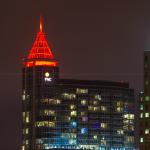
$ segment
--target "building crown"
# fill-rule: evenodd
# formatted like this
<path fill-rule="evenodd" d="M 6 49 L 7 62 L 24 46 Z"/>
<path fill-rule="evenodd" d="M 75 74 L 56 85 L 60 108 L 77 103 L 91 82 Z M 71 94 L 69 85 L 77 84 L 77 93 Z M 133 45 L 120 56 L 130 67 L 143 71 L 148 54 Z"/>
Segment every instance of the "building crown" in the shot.
<path fill-rule="evenodd" d="M 30 59 L 46 59 L 44 58 L 48 59 L 52 59 L 54 58 L 51 50 L 48 44 L 46 39 L 45 34 L 43 31 L 42 18 L 41 16 L 40 19 L 40 30 L 37 34 L 36 38 L 33 45 L 27 58 Z"/>

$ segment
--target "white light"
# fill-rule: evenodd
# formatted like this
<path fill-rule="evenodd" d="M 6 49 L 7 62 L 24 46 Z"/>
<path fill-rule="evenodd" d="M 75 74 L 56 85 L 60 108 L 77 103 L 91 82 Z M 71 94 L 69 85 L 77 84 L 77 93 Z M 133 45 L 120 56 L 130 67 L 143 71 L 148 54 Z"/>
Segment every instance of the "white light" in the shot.
<path fill-rule="evenodd" d="M 49 77 L 50 74 L 47 72 L 45 73 L 45 77 Z"/>
<path fill-rule="evenodd" d="M 45 78 L 45 82 L 51 82 L 52 80 L 52 78 L 49 78 L 45 77 L 44 80 Z"/>

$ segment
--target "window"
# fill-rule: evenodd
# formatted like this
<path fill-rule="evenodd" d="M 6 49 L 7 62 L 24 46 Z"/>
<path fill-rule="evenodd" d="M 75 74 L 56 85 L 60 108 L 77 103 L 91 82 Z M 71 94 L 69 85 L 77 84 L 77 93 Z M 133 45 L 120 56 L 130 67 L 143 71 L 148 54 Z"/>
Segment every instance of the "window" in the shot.
<path fill-rule="evenodd" d="M 95 95 L 95 99 L 100 100 L 101 100 L 101 95 Z"/>
<path fill-rule="evenodd" d="M 97 140 L 96 139 L 98 138 L 97 135 L 93 135 L 93 139 Z"/>
<path fill-rule="evenodd" d="M 101 111 L 106 111 L 106 106 L 101 106 Z"/>
<path fill-rule="evenodd" d="M 145 129 L 145 134 L 149 134 L 149 129 Z"/>
<path fill-rule="evenodd" d="M 71 111 L 70 115 L 72 116 L 76 116 L 77 114 L 77 112 L 75 111 Z"/>
<path fill-rule="evenodd" d="M 107 123 L 101 123 L 101 128 L 106 129 L 107 127 Z"/>
<path fill-rule="evenodd" d="M 140 118 L 143 118 L 143 113 L 140 113 Z"/>
<path fill-rule="evenodd" d="M 72 123 L 71 121 L 71 127 L 76 128 L 77 126 L 77 122 L 73 121 Z"/>
<path fill-rule="evenodd" d="M 88 93 L 88 89 L 85 89 L 77 88 L 76 91 L 77 94 L 87 94 Z"/>
<path fill-rule="evenodd" d="M 87 128 L 81 128 L 81 134 L 85 134 L 89 131 L 88 130 Z"/>
<path fill-rule="evenodd" d="M 62 95 L 64 99 L 72 100 L 76 98 L 76 95 L 71 93 L 63 93 Z"/>
<path fill-rule="evenodd" d="M 141 137 L 140 140 L 141 144 L 142 143 L 144 142 L 144 138 Z"/>
<path fill-rule="evenodd" d="M 55 127 L 55 123 L 54 122 L 46 121 L 39 121 L 35 123 L 36 127 Z"/>
<path fill-rule="evenodd" d="M 87 101 L 85 100 L 81 100 L 81 105 L 86 105 L 87 103 Z"/>
<path fill-rule="evenodd" d="M 70 109 L 72 109 L 72 110 L 76 108 L 76 106 L 74 105 L 70 105 Z"/>
<path fill-rule="evenodd" d="M 82 121 L 85 122 L 89 121 L 88 120 L 88 118 L 89 117 L 86 116 L 82 117 Z"/>
<path fill-rule="evenodd" d="M 145 101 L 149 101 L 149 96 L 145 96 Z"/>
<path fill-rule="evenodd" d="M 149 113 L 145 113 L 145 117 L 148 118 L 149 117 Z"/>
<path fill-rule="evenodd" d="M 140 106 L 140 110 L 143 110 L 144 108 L 142 103 Z"/>

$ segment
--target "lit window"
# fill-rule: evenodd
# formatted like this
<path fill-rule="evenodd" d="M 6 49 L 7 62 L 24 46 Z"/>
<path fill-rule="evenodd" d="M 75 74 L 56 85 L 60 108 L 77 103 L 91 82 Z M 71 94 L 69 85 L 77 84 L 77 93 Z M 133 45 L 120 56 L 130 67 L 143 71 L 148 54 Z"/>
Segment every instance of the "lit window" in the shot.
<path fill-rule="evenodd" d="M 93 135 L 93 138 L 96 139 L 98 138 L 97 135 Z"/>
<path fill-rule="evenodd" d="M 127 139 L 128 142 L 134 142 L 134 137 L 132 136 L 128 136 Z"/>
<path fill-rule="evenodd" d="M 107 129 L 107 123 L 101 123 L 101 128 L 105 129 L 106 127 Z"/>
<path fill-rule="evenodd" d="M 69 139 L 69 144 L 74 145 L 78 144 L 77 143 L 76 139 Z"/>
<path fill-rule="evenodd" d="M 87 103 L 87 101 L 85 100 L 81 100 L 81 104 L 84 105 L 88 104 Z"/>
<path fill-rule="evenodd" d="M 55 123 L 54 122 L 46 121 L 38 121 L 38 123 L 37 121 L 35 125 L 38 127 L 55 127 Z"/>
<path fill-rule="evenodd" d="M 63 93 L 62 95 L 64 99 L 72 100 L 76 98 L 76 95 L 71 93 Z"/>
<path fill-rule="evenodd" d="M 122 112 L 123 111 L 123 107 L 117 107 L 117 112 Z"/>
<path fill-rule="evenodd" d="M 140 110 L 143 110 L 144 108 L 142 104 L 140 106 Z"/>
<path fill-rule="evenodd" d="M 72 109 L 72 110 L 76 108 L 76 106 L 74 105 L 70 105 L 70 109 Z"/>
<path fill-rule="evenodd" d="M 117 132 L 119 135 L 123 135 L 124 133 L 125 132 L 121 129 L 117 130 Z"/>
<path fill-rule="evenodd" d="M 140 138 L 140 142 L 143 143 L 144 142 L 144 138 Z"/>
<path fill-rule="evenodd" d="M 146 96 L 145 99 L 145 101 L 149 101 L 149 96 Z"/>
<path fill-rule="evenodd" d="M 81 112 L 81 116 L 83 116 L 87 114 L 86 112 Z"/>
<path fill-rule="evenodd" d="M 101 95 L 95 95 L 95 99 L 100 100 L 101 100 Z"/>
<path fill-rule="evenodd" d="M 85 134 L 89 131 L 88 130 L 87 128 L 81 128 L 81 134 Z"/>
<path fill-rule="evenodd" d="M 25 150 L 25 146 L 22 146 L 22 150 Z"/>
<path fill-rule="evenodd" d="M 77 94 L 87 94 L 88 93 L 88 89 L 83 89 L 77 88 L 76 91 Z"/>
<path fill-rule="evenodd" d="M 27 140 L 25 142 L 27 146 L 29 143 L 29 141 Z"/>
<path fill-rule="evenodd" d="M 132 119 L 130 120 L 134 119 L 134 114 L 126 114 L 125 113 L 124 118 L 128 119 Z"/>
<path fill-rule="evenodd" d="M 98 101 L 93 101 L 94 106 L 95 105 L 98 105 Z"/>
<path fill-rule="evenodd" d="M 71 122 L 71 127 L 76 128 L 77 126 L 77 122 Z"/>
<path fill-rule="evenodd" d="M 75 111 L 71 111 L 70 115 L 72 116 L 76 116 L 77 114 L 77 112 Z"/>
<path fill-rule="evenodd" d="M 85 122 L 89 121 L 88 120 L 88 118 L 89 117 L 86 116 L 82 117 L 82 121 Z"/>
<path fill-rule="evenodd" d="M 149 129 L 145 129 L 145 134 L 149 134 Z"/>
<path fill-rule="evenodd" d="M 149 117 L 149 113 L 145 113 L 145 117 L 148 118 Z"/>
<path fill-rule="evenodd" d="M 29 129 L 27 127 L 25 130 L 26 135 L 27 134 L 29 133 Z"/>
<path fill-rule="evenodd" d="M 123 102 L 122 101 L 118 101 L 117 104 L 118 107 L 123 106 Z"/>
<path fill-rule="evenodd" d="M 143 118 L 143 113 L 140 113 L 140 118 Z"/>
<path fill-rule="evenodd" d="M 106 111 L 106 106 L 101 106 L 101 110 L 104 111 Z"/>

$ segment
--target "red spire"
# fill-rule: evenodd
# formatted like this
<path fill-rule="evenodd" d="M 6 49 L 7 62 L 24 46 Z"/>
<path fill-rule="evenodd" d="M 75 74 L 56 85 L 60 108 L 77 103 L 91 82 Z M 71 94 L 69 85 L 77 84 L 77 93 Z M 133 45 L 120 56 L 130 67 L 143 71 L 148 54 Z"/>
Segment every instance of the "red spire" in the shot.
<path fill-rule="evenodd" d="M 44 58 L 49 59 L 53 59 L 53 55 L 49 46 L 48 45 L 47 40 L 46 40 L 44 32 L 42 30 L 42 17 L 40 17 L 40 30 L 37 34 L 36 38 L 32 47 L 28 56 L 28 59 L 37 59 L 35 58 L 41 59 L 39 58 L 43 59 Z"/>

